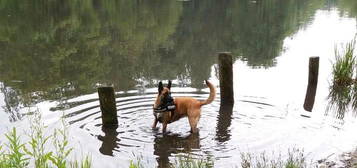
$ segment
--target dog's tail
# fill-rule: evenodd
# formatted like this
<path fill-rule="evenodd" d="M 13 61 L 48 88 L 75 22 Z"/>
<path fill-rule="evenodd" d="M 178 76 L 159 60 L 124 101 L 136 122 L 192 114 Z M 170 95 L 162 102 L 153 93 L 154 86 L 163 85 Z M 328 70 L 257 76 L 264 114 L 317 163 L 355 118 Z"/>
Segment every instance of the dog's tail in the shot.
<path fill-rule="evenodd" d="M 203 101 L 201 101 L 201 106 L 204 105 L 210 104 L 215 99 L 216 91 L 215 93 L 215 88 L 209 81 L 205 80 L 207 86 L 209 87 L 210 91 L 209 97 L 205 100 Z"/>

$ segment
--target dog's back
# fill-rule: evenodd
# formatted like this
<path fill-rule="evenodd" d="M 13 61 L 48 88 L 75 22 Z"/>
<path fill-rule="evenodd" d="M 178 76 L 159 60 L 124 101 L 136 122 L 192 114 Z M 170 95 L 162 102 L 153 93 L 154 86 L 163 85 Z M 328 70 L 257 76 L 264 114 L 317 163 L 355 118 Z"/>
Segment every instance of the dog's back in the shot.
<path fill-rule="evenodd" d="M 195 117 L 200 115 L 200 111 L 201 106 L 206 105 L 212 103 L 214 99 L 216 94 L 214 86 L 209 82 L 206 79 L 206 84 L 209 88 L 210 89 L 210 93 L 209 97 L 205 100 L 198 100 L 194 98 L 190 97 L 179 97 L 175 98 L 175 103 L 176 107 L 175 114 L 178 116 L 174 116 L 175 121 L 183 117 L 188 116 L 193 116 Z M 194 109 L 198 109 L 199 111 L 198 111 Z"/>

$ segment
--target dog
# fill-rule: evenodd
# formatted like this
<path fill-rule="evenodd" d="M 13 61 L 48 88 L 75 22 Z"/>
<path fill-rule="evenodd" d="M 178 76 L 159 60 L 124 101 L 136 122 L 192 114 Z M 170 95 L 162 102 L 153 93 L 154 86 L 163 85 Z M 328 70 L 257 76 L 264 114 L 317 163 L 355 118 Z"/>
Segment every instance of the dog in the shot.
<path fill-rule="evenodd" d="M 162 82 L 159 82 L 158 89 L 158 93 L 157 97 L 153 106 L 155 119 L 152 127 L 153 129 L 156 128 L 158 122 L 162 123 L 162 132 L 165 133 L 168 124 L 176 121 L 184 117 L 188 117 L 188 119 L 191 129 L 191 133 L 198 133 L 197 125 L 199 121 L 201 114 L 201 106 L 209 104 L 214 100 L 216 93 L 215 88 L 210 82 L 206 80 L 206 85 L 209 87 L 210 91 L 209 97 L 205 100 L 198 100 L 191 97 L 180 97 L 172 98 L 170 88 L 171 90 L 171 81 L 169 81 L 167 86 L 164 88 Z"/>

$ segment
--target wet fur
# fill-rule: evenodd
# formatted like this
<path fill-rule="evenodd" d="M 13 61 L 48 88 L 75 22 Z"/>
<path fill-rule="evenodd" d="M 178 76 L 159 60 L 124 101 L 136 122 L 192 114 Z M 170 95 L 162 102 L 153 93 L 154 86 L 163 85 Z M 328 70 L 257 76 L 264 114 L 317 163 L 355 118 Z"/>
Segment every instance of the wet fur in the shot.
<path fill-rule="evenodd" d="M 163 127 L 162 128 L 163 133 L 165 133 L 168 124 L 176 121 L 182 118 L 187 116 L 188 118 L 192 133 L 196 133 L 198 132 L 197 125 L 199 121 L 201 114 L 201 106 L 211 103 L 214 100 L 215 96 L 215 88 L 211 83 L 206 80 L 206 84 L 210 89 L 210 94 L 207 100 L 201 101 L 202 100 L 197 100 L 191 97 L 180 97 L 174 98 L 174 100 L 176 107 L 175 111 L 173 113 L 174 116 L 170 116 L 173 115 L 169 112 L 167 112 L 161 113 L 157 115 L 154 114 L 155 117 L 154 122 L 152 128 L 156 128 L 158 122 L 162 123 Z M 163 87 L 161 82 L 160 81 L 159 88 L 159 93 L 154 104 L 154 108 L 156 108 L 160 106 L 162 97 L 170 92 L 171 84 L 170 80 L 169 83 L 167 87 Z"/>

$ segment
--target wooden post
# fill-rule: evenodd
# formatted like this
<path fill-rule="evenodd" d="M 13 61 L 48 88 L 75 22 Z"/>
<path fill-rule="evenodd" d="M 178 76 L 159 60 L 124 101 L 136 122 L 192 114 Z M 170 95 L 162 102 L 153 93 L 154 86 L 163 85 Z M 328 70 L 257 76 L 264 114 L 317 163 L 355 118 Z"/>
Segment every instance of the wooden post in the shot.
<path fill-rule="evenodd" d="M 114 127 L 118 125 L 117 114 L 116 102 L 115 101 L 114 88 L 112 87 L 100 87 L 99 89 L 98 87 L 98 92 L 100 104 L 100 108 L 102 113 L 102 123 L 104 127 Z"/>
<path fill-rule="evenodd" d="M 319 57 L 310 57 L 309 62 L 309 68 L 308 83 L 305 100 L 304 105 L 304 109 L 311 112 L 313 108 L 316 94 L 318 80 L 319 62 Z"/>
<path fill-rule="evenodd" d="M 231 54 L 226 52 L 222 52 L 221 54 L 220 52 L 218 57 L 219 63 L 219 73 L 220 87 L 221 105 L 233 105 L 234 103 L 233 81 L 233 73 L 232 60 L 232 56 Z"/>

